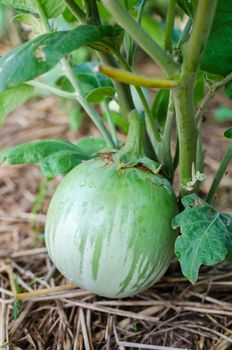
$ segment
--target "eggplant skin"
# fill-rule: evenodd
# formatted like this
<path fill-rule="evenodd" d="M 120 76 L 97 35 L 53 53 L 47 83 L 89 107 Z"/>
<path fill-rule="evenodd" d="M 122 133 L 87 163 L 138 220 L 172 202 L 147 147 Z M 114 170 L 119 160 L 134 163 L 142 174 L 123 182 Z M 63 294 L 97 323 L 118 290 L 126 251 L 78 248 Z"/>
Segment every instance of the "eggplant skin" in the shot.
<path fill-rule="evenodd" d="M 113 298 L 121 298 L 131 296 L 146 289 L 161 278 L 167 269 L 174 254 L 174 245 L 176 234 L 171 227 L 171 221 L 177 213 L 177 201 L 173 192 L 162 186 L 154 183 L 154 174 L 136 167 L 121 169 L 115 164 L 104 159 L 94 159 L 82 163 L 69 172 L 56 190 L 49 207 L 46 221 L 45 236 L 46 245 L 51 259 L 58 269 L 71 283 L 104 297 Z"/>

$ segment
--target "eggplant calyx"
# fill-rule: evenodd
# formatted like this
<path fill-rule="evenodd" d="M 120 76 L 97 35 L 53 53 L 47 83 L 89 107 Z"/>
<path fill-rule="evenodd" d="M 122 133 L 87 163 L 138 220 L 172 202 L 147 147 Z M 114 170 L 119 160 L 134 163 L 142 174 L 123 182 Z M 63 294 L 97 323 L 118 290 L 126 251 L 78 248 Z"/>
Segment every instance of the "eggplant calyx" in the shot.
<path fill-rule="evenodd" d="M 146 155 L 145 146 L 146 129 L 144 115 L 140 113 L 139 114 L 136 110 L 132 110 L 129 115 L 128 118 L 130 125 L 125 145 L 116 153 L 112 157 L 114 161 L 118 166 L 119 168 L 138 167 L 144 167 L 144 169 L 156 174 L 160 171 L 162 165 L 152 160 Z"/>

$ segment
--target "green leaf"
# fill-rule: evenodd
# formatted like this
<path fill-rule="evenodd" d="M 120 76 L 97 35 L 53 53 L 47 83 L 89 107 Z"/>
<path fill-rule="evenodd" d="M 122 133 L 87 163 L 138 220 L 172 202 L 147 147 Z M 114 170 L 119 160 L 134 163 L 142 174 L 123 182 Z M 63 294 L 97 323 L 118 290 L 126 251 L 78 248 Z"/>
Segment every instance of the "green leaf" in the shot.
<path fill-rule="evenodd" d="M 0 4 L 0 24 L 1 22 L 0 31 L 0 38 L 2 38 L 8 31 L 9 30 L 8 25 L 8 8 L 5 6 Z"/>
<path fill-rule="evenodd" d="M 60 140 L 38 140 L 23 144 L 22 144 L 5 151 L 0 152 L 0 158 L 2 161 L 7 160 L 9 164 L 24 164 L 39 163 L 43 175 L 52 178 L 60 174 L 64 174 L 66 173 L 83 160 L 91 158 L 86 154 L 77 146 L 66 141 Z"/>
<path fill-rule="evenodd" d="M 107 147 L 106 141 L 101 137 L 95 137 L 91 136 L 79 140 L 76 144 L 82 151 L 83 152 L 90 157 L 92 157 L 102 150 Z"/>
<path fill-rule="evenodd" d="M 164 47 L 165 33 L 165 31 L 161 23 L 152 17 L 146 14 L 142 16 L 141 26 L 161 47 Z"/>
<path fill-rule="evenodd" d="M 23 44 L 0 58 L 0 93 L 8 89 L 16 86 L 22 83 L 32 79 L 50 70 L 66 55 L 74 50 L 86 45 L 93 43 L 101 42 L 104 38 L 112 39 L 115 34 L 114 28 L 107 26 L 81 25 L 73 30 L 67 31 L 48 33 L 40 36 Z"/>
<path fill-rule="evenodd" d="M 28 85 L 23 84 L 8 90 L 0 94 L 0 127 L 1 127 L 5 119 L 9 114 L 11 112 L 19 106 L 25 102 L 32 96 L 34 92 L 34 88 Z"/>
<path fill-rule="evenodd" d="M 97 104 L 102 102 L 106 99 L 108 98 L 113 99 L 115 92 L 115 91 L 114 87 L 110 86 L 105 86 L 107 87 L 100 87 L 92 90 L 86 97 L 87 101 L 90 103 L 92 103 Z"/>
<path fill-rule="evenodd" d="M 225 137 L 231 139 L 232 139 L 232 128 L 230 128 L 226 130 L 224 134 Z"/>
<path fill-rule="evenodd" d="M 100 87 L 105 87 L 114 89 L 113 88 L 112 83 L 110 79 L 102 74 L 98 72 L 95 72 L 95 67 L 99 65 L 99 62 L 93 61 L 91 62 L 87 62 L 73 67 L 73 69 L 77 78 L 81 85 L 83 93 L 87 96 L 89 94 L 94 90 Z M 65 76 L 63 76 L 57 80 L 56 85 L 60 87 L 60 88 L 69 92 L 73 92 L 74 91 L 72 86 L 69 81 Z"/>
<path fill-rule="evenodd" d="M 76 145 L 72 144 L 67 141 L 59 140 L 38 140 L 22 144 L 9 149 L 9 150 L 3 152 L 5 155 L 5 159 L 11 164 L 24 164 L 37 163 L 42 159 L 56 152 L 61 150 L 80 151 Z"/>
<path fill-rule="evenodd" d="M 228 225 L 224 216 L 194 194 L 183 198 L 182 202 L 185 207 L 184 211 L 183 211 L 174 218 L 172 224 L 173 228 L 180 227 L 181 235 L 176 239 L 175 249 L 176 255 L 180 263 L 183 274 L 193 283 L 197 281 L 199 269 L 202 264 L 207 265 L 213 265 L 225 259 L 229 246 L 229 232 L 227 227 Z"/>
<path fill-rule="evenodd" d="M 167 114 L 169 99 L 169 90 L 165 89 L 160 89 L 156 94 L 153 104 L 151 109 L 154 120 L 157 124 L 157 120 L 158 122 L 162 129 L 163 128 L 165 124 Z"/>
<path fill-rule="evenodd" d="M 232 25 L 231 27 L 232 19 L 232 0 L 219 0 L 218 3 L 214 20 L 211 32 L 205 49 L 202 56 L 201 61 L 201 68 L 206 71 L 211 73 L 218 74 L 225 76 L 232 71 L 232 41 L 227 38 L 232 38 Z"/>
<path fill-rule="evenodd" d="M 58 16 L 63 12 L 65 8 L 65 4 L 63 0 L 40 0 L 40 4 L 42 7 L 44 11 L 47 18 L 57 17 Z M 38 15 L 38 11 L 35 0 L 0 0 L 0 4 L 2 4 L 9 5 L 18 10 L 21 10 L 26 12 L 37 13 Z"/>
<path fill-rule="evenodd" d="M 39 33 L 43 32 L 43 26 L 42 22 L 39 18 L 34 16 L 33 14 L 29 14 L 25 13 L 26 14 L 19 14 L 13 17 L 12 20 L 14 21 L 18 21 L 18 22 L 32 26 L 32 32 L 35 34 L 41 34 Z"/>
<path fill-rule="evenodd" d="M 194 91 L 194 98 L 195 104 L 199 103 L 203 98 L 205 94 L 205 83 L 204 74 L 203 72 L 199 70 L 197 75 L 197 79 L 195 80 Z"/>
<path fill-rule="evenodd" d="M 225 96 L 229 98 L 231 101 L 232 99 L 232 82 L 230 82 L 225 86 L 224 91 Z"/>
<path fill-rule="evenodd" d="M 232 109 L 227 107 L 222 106 L 218 108 L 217 108 L 215 112 L 214 119 L 218 122 L 232 121 Z"/>
<path fill-rule="evenodd" d="M 177 0 L 178 5 L 180 6 L 189 17 L 193 17 L 193 5 L 191 0 Z"/>
<path fill-rule="evenodd" d="M 39 162 L 41 169 L 43 175 L 51 179 L 59 175 L 60 174 L 65 174 L 70 171 L 70 170 L 76 166 L 81 163 L 81 161 L 89 159 L 87 156 L 83 157 L 83 153 L 79 153 L 75 151 L 67 150 L 61 150 L 59 151 L 54 153 L 44 158 Z"/>
<path fill-rule="evenodd" d="M 122 115 L 118 112 L 111 110 L 110 112 L 114 125 L 121 129 L 125 135 L 128 133 L 129 125 L 128 123 Z M 105 114 L 103 112 L 103 117 L 106 122 L 107 120 L 107 118 Z"/>

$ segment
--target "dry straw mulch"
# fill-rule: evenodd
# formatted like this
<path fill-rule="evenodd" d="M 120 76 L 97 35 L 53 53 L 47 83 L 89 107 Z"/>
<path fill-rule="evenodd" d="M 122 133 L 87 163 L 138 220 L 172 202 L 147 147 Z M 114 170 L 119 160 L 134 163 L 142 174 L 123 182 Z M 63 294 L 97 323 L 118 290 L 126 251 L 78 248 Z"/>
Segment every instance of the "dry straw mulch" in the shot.
<path fill-rule="evenodd" d="M 134 297 L 121 300 L 111 300 L 105 299 L 71 285 L 55 269 L 48 257 L 43 239 L 43 228 L 47 206 L 55 187 L 60 179 L 44 185 L 37 166 L 19 166 L 11 167 L 5 163 L 0 169 L 0 196 L 1 200 L 0 217 L 1 222 L 0 233 L 0 349 L 9 349 L 66 349 L 103 349 L 108 350 L 121 349 L 172 349 L 223 350 L 232 348 L 232 272 L 231 265 L 226 263 L 219 264 L 215 267 L 202 269 L 199 281 L 193 286 L 182 277 L 177 263 L 175 259 L 164 278 L 150 289 Z M 58 110 L 56 101 L 48 96 L 42 101 L 34 101 L 20 108 L 9 117 L 1 133 L 1 149 L 34 139 L 63 137 L 67 137 L 72 140 L 84 133 L 96 131 L 87 125 L 77 136 L 70 132 L 67 125 L 67 118 Z M 208 180 L 204 183 L 207 189 L 226 144 L 223 138 L 223 129 L 207 122 L 204 128 L 204 140 L 210 146 L 206 157 Z M 232 194 L 230 169 L 222 184 L 217 201 L 223 211 L 231 212 Z M 42 203 L 39 213 L 35 208 L 40 201 Z"/>

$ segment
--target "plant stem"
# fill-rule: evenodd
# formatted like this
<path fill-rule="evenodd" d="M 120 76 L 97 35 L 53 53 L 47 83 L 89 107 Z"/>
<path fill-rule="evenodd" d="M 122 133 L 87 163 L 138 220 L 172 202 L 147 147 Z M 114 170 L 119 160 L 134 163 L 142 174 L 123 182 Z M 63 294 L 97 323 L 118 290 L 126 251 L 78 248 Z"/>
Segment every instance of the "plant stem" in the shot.
<path fill-rule="evenodd" d="M 123 115 L 126 119 L 128 114 L 134 107 L 133 102 L 130 90 L 128 86 L 124 84 L 114 81 L 113 80 L 113 84 L 115 88 L 118 95 L 118 98 L 120 106 L 120 111 L 122 115 Z M 85 14 L 79 7 L 78 4 L 76 8 L 76 3 L 72 0 L 65 0 L 66 4 L 68 5 L 70 9 L 77 18 L 77 19 L 83 23 L 87 22 Z M 107 65 L 111 65 L 112 66 L 117 67 L 117 64 L 112 55 L 102 52 L 98 51 L 97 55 L 102 63 Z M 98 11 L 97 14 L 97 23 L 100 23 L 100 19 Z M 97 11 L 97 7 L 96 7 L 94 9 L 95 13 Z"/>
<path fill-rule="evenodd" d="M 165 51 L 172 53 L 172 46 L 173 30 L 175 18 L 175 12 L 176 4 L 176 0 L 169 0 L 168 10 L 167 15 L 166 24 L 165 43 L 164 48 L 165 46 Z"/>
<path fill-rule="evenodd" d="M 127 61 L 130 66 L 132 67 L 135 54 L 137 47 L 137 45 L 131 37 L 126 32 L 125 34 L 125 43 L 127 43 L 127 48 L 125 48 L 127 53 Z M 141 0 L 139 4 L 139 7 L 137 17 L 137 22 L 141 27 L 141 23 L 143 11 L 146 3 L 146 0 Z"/>
<path fill-rule="evenodd" d="M 51 31 L 48 19 L 47 18 L 43 8 L 41 4 L 41 1 L 39 0 L 35 0 L 36 6 L 38 10 L 40 18 L 42 22 L 44 28 L 44 32 L 51 32 Z"/>
<path fill-rule="evenodd" d="M 232 73 L 230 73 L 230 74 L 220 81 L 215 83 L 216 84 L 211 85 L 208 92 L 204 98 L 197 112 L 195 117 L 197 125 L 199 124 L 208 106 L 208 105 L 212 98 L 213 99 L 215 94 L 217 90 L 229 83 L 232 79 Z"/>
<path fill-rule="evenodd" d="M 155 88 L 172 88 L 178 85 L 178 81 L 174 80 L 167 79 L 161 78 L 156 77 L 152 78 L 139 74 L 132 73 L 132 72 L 127 70 L 127 71 L 116 68 L 114 68 L 110 66 L 99 66 L 99 71 L 105 75 L 117 81 L 123 82 L 123 83 L 140 87 Z"/>
<path fill-rule="evenodd" d="M 134 109 L 134 106 L 130 88 L 129 86 L 113 80 L 113 84 L 115 88 L 118 95 L 118 99 L 120 107 L 120 111 L 122 115 L 126 118 L 130 111 Z M 118 66 L 113 56 L 102 52 L 97 52 L 98 57 L 99 57 L 103 64 L 109 65 L 114 67 L 117 68 Z"/>
<path fill-rule="evenodd" d="M 106 101 L 105 100 L 102 104 L 103 109 L 105 112 L 109 126 L 111 131 L 111 135 L 114 142 L 116 148 L 118 148 L 118 141 L 117 134 L 115 126 L 113 122 L 111 113 L 109 109 L 108 102 Z"/>
<path fill-rule="evenodd" d="M 122 7 L 118 0 L 102 0 L 102 1 L 117 23 L 119 23 L 125 31 L 129 33 L 130 35 L 144 50 L 161 68 L 169 77 L 175 77 L 179 74 L 179 69 L 177 65 L 173 60 L 140 26 L 128 13 L 123 6 Z"/>
<path fill-rule="evenodd" d="M 70 64 L 66 58 L 61 59 L 61 63 L 68 79 L 69 79 L 76 93 L 76 98 L 80 104 L 86 112 L 90 117 L 97 127 L 102 134 L 106 141 L 110 147 L 115 147 L 114 143 L 109 133 L 109 132 L 103 122 L 102 119 L 92 106 L 88 104 L 84 96 L 81 88 L 77 80 L 72 68 Z M 35 0 L 41 20 L 43 24 L 46 33 L 47 32 L 51 32 L 51 28 L 50 28 L 48 20 L 41 5 L 39 0 Z"/>
<path fill-rule="evenodd" d="M 192 18 L 189 18 L 187 21 L 185 26 L 182 32 L 179 40 L 176 47 L 177 51 L 181 49 L 184 43 L 188 40 L 191 27 L 192 27 Z"/>
<path fill-rule="evenodd" d="M 196 161 L 197 137 L 198 133 L 194 115 L 194 84 L 199 64 L 201 54 L 203 50 L 208 37 L 216 8 L 217 0 L 205 0 L 203 1 L 199 1 L 195 19 L 189 41 L 186 44 L 183 49 L 183 62 L 181 76 L 181 80 L 179 86 L 172 90 L 175 103 L 178 135 L 180 148 L 180 184 L 181 194 L 184 195 L 188 191 L 192 191 L 194 186 L 188 186 L 192 179 L 192 166 Z"/>
<path fill-rule="evenodd" d="M 155 150 L 158 142 L 160 142 L 160 135 L 154 123 L 153 117 L 149 106 L 141 88 L 136 86 L 135 87 L 136 91 L 140 99 L 144 109 L 145 113 L 147 117 L 146 119 L 147 121 L 148 130 L 147 130 L 149 135 L 151 139 L 152 144 Z M 116 53 L 115 54 L 123 67 L 128 71 L 131 72 L 131 68 L 130 67 L 120 52 Z"/>
<path fill-rule="evenodd" d="M 64 0 L 64 1 L 73 14 L 76 16 L 79 21 L 84 23 L 86 19 L 86 16 L 84 12 L 78 5 L 74 0 Z"/>
<path fill-rule="evenodd" d="M 170 145 L 171 137 L 171 133 L 172 131 L 175 114 L 175 107 L 171 91 L 170 93 L 169 102 L 166 121 L 163 135 L 162 140 L 162 156 L 164 167 L 168 173 L 169 177 L 172 181 L 174 169 L 173 168 L 173 164 L 171 152 L 171 143 Z"/>
<path fill-rule="evenodd" d="M 218 187 L 222 178 L 225 173 L 229 163 L 231 161 L 232 157 L 232 143 L 231 141 L 227 148 L 224 155 L 218 170 L 215 175 L 214 179 L 207 196 L 205 200 L 209 203 L 212 203 L 211 202 Z"/>
<path fill-rule="evenodd" d="M 67 77 L 70 81 L 77 95 L 77 99 L 80 104 L 95 124 L 104 137 L 107 142 L 109 146 L 115 148 L 115 145 L 111 137 L 100 116 L 92 106 L 86 100 L 79 85 L 75 75 L 72 68 L 69 63 L 66 59 L 62 59 L 62 64 Z"/>
<path fill-rule="evenodd" d="M 96 0 L 84 0 L 84 6 L 86 14 L 86 23 L 91 24 L 98 24 L 100 23 L 100 19 L 98 10 L 96 2 Z"/>
<path fill-rule="evenodd" d="M 193 27 L 189 40 L 184 47 L 184 52 L 183 71 L 190 72 L 196 72 L 198 68 L 199 64 L 199 59 L 202 53 L 208 38 L 212 24 L 217 4 L 217 0 L 206 0 L 202 1 L 199 1 L 198 4 L 196 15 L 194 20 Z"/>
<path fill-rule="evenodd" d="M 36 80 L 35 80 L 25 83 L 28 85 L 34 86 L 36 88 L 46 90 L 57 96 L 64 98 L 71 99 L 75 100 L 76 98 L 76 93 L 67 92 L 65 91 L 51 86 L 40 82 Z"/>

